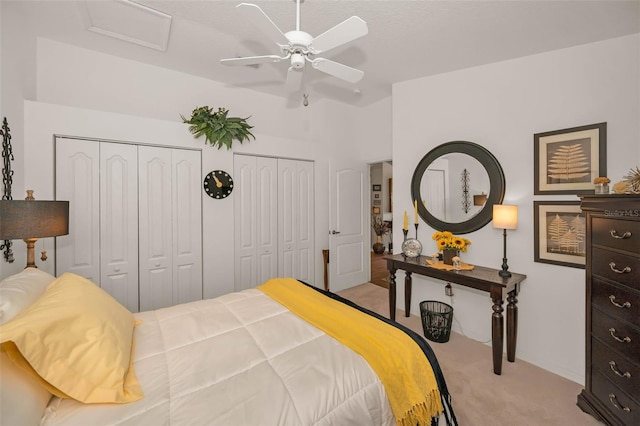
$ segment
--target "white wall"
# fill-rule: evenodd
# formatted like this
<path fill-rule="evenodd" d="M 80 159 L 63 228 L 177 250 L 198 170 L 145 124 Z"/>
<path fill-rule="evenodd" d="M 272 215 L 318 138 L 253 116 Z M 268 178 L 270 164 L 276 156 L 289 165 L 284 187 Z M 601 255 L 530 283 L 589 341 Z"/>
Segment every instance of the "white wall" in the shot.
<path fill-rule="evenodd" d="M 203 149 L 203 175 L 214 169 L 233 170 L 233 152 L 311 160 L 315 163 L 316 246 L 315 285 L 323 282 L 322 249 L 328 248 L 329 174 L 331 156 L 356 158 L 361 151 L 355 139 L 354 116 L 361 114 L 377 114 L 331 101 L 319 99 L 312 100 L 310 107 L 292 106 L 281 98 L 246 89 L 229 87 L 221 83 L 104 54 L 46 39 L 40 38 L 14 54 L 23 64 L 15 67 L 13 78 L 3 81 L 3 101 L 5 97 L 5 85 L 32 84 L 19 79 L 35 73 L 37 90 L 32 100 L 23 93 L 14 94 L 24 109 L 19 115 L 24 117 L 24 137 L 14 140 L 14 146 L 25 155 L 16 156 L 14 167 L 21 178 L 19 183 L 14 183 L 14 193 L 23 194 L 25 189 L 36 189 L 36 199 L 53 199 L 53 135 L 57 134 L 172 146 L 199 147 Z M 233 195 L 225 200 L 215 200 L 203 195 L 203 241 L 205 297 L 213 297 L 233 290 Z M 220 150 L 204 145 L 204 139 L 194 139 L 180 119 L 180 113 L 188 117 L 194 107 L 202 105 L 226 106 L 234 116 L 249 116 L 257 140 L 240 145 L 236 141 L 232 151 Z M 24 265 L 22 242 L 18 241 L 14 245 L 17 260 L 14 264 L 0 263 L 0 278 L 21 270 Z M 50 259 L 47 263 L 37 262 L 40 268 L 53 272 L 53 242 L 46 241 Z M 374 115 L 374 123 L 384 122 Z M 23 60 L 33 56 L 33 61 Z"/>
<path fill-rule="evenodd" d="M 508 235 L 510 270 L 528 275 L 519 297 L 518 357 L 580 383 L 584 383 L 584 355 L 585 287 L 584 270 L 533 262 L 533 200 L 579 200 L 576 195 L 533 197 L 533 133 L 607 121 L 608 125 L 607 161 L 608 175 L 615 183 L 636 163 L 640 155 L 640 34 L 625 37 L 400 83 L 393 86 L 393 148 L 395 221 L 401 220 L 402 211 L 411 209 L 409 187 L 413 171 L 421 157 L 437 145 L 452 140 L 467 140 L 481 144 L 495 155 L 503 167 L 506 178 L 505 204 L 517 204 L 519 208 L 519 227 Z M 412 312 L 417 314 L 420 300 L 433 299 L 453 303 L 455 316 L 467 335 L 481 341 L 490 341 L 491 303 L 488 294 L 457 287 L 452 301 L 444 295 L 444 283 L 414 275 Z M 489 224 L 482 230 L 466 235 L 473 244 L 463 258 L 468 262 L 500 269 L 502 254 L 502 232 Z M 422 223 L 419 235 L 428 254 L 436 248 L 430 238 L 433 230 Z M 397 301 L 403 301 L 403 289 L 399 286 Z M 400 247 L 401 236 L 395 235 L 395 246 Z"/>

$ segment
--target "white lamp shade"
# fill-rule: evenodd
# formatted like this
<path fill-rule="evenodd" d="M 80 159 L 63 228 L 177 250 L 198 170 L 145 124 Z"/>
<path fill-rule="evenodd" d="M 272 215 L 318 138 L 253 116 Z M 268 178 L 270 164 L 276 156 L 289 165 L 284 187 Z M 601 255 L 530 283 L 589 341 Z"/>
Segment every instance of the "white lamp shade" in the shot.
<path fill-rule="evenodd" d="M 518 220 L 518 207 L 514 205 L 501 205 L 495 204 L 493 207 L 493 227 L 503 229 L 516 229 Z"/>

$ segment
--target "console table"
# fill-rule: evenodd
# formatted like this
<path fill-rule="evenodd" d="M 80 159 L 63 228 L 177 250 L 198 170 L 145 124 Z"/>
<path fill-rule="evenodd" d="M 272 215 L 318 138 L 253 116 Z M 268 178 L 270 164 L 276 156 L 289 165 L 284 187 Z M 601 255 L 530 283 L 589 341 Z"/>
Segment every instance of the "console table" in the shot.
<path fill-rule="evenodd" d="M 525 280 L 526 275 L 514 273 L 508 278 L 503 278 L 498 275 L 499 270 L 476 265 L 472 271 L 448 271 L 431 267 L 426 262 L 427 257 L 408 258 L 400 254 L 385 257 L 390 276 L 389 283 L 389 298 L 390 318 L 395 321 L 396 293 L 396 270 L 405 270 L 405 316 L 409 318 L 410 312 L 412 281 L 412 273 L 434 278 L 487 292 L 489 293 L 493 302 L 493 311 L 491 319 L 492 329 L 493 368 L 495 374 L 501 375 L 504 334 L 503 306 L 505 294 L 507 298 L 507 359 L 511 362 L 515 361 L 517 330 L 517 296 L 521 283 Z"/>

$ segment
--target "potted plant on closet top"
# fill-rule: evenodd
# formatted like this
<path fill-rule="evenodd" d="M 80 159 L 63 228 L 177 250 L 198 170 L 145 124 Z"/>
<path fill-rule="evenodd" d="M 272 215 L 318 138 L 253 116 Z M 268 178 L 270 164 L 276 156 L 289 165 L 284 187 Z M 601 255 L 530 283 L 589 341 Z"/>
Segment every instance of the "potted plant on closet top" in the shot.
<path fill-rule="evenodd" d="M 219 108 L 214 113 L 213 108 L 207 106 L 202 106 L 193 110 L 190 120 L 180 115 L 184 123 L 190 124 L 189 131 L 197 138 L 204 135 L 207 143 L 219 149 L 224 145 L 230 150 L 233 140 L 237 140 L 241 143 L 255 137 L 250 131 L 253 127 L 245 121 L 250 117 L 245 118 L 235 117 L 228 117 L 228 110 L 224 108 Z"/>

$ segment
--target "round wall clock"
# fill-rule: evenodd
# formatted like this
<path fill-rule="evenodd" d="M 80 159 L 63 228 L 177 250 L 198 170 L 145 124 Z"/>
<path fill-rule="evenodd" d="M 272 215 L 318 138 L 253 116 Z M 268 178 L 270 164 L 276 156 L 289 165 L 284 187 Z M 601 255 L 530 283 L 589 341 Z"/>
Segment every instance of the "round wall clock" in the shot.
<path fill-rule="evenodd" d="M 203 182 L 203 187 L 206 194 L 215 199 L 223 199 L 230 195 L 233 189 L 233 180 L 227 172 L 220 170 L 215 170 L 209 173 L 208 173 Z"/>

